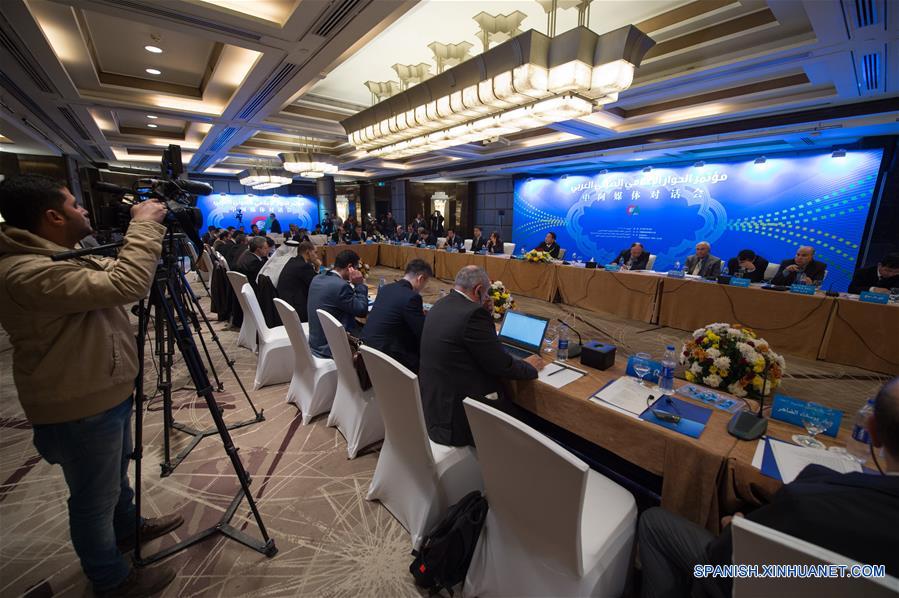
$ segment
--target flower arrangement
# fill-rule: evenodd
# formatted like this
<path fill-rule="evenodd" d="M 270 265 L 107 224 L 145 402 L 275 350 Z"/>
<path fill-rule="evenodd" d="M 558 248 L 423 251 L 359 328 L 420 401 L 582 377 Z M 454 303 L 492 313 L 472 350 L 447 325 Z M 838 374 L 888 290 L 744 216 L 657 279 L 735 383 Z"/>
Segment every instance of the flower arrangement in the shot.
<path fill-rule="evenodd" d="M 359 266 L 358 270 L 363 274 L 363 277 L 367 279 L 369 275 L 371 270 L 371 266 L 360 260 L 359 262 Z"/>
<path fill-rule="evenodd" d="M 529 262 L 536 263 L 548 263 L 552 261 L 552 256 L 547 252 L 535 250 L 528 251 L 524 256 L 524 259 Z"/>
<path fill-rule="evenodd" d="M 685 376 L 688 381 L 700 383 L 712 388 L 725 390 L 738 397 L 745 397 L 749 394 L 756 396 L 767 396 L 780 384 L 785 370 L 785 362 L 782 356 L 772 351 L 768 343 L 749 328 L 723 323 L 713 323 L 694 331 L 691 339 L 684 344 L 680 356 L 680 362 L 685 368 Z"/>
<path fill-rule="evenodd" d="M 493 302 L 493 315 L 494 319 L 498 320 L 502 318 L 506 311 L 514 309 L 515 305 L 514 300 L 501 281 L 497 280 L 491 284 L 488 293 Z"/>

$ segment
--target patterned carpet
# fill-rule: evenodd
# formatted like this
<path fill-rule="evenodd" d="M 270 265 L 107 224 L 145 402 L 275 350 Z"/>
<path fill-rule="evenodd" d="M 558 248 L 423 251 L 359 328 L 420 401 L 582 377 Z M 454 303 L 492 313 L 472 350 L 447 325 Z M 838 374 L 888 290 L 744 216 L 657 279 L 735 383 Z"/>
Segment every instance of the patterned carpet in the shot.
<path fill-rule="evenodd" d="M 325 415 L 302 427 L 296 408 L 285 403 L 286 383 L 249 393 L 257 408 L 264 409 L 266 421 L 231 432 L 252 481 L 252 489 L 269 532 L 280 550 L 272 560 L 232 541 L 216 535 L 166 561 L 179 575 L 162 596 L 420 596 L 408 572 L 410 544 L 408 535 L 383 506 L 364 500 L 377 460 L 377 446 L 352 461 L 346 459 L 346 443 L 336 429 L 325 427 Z M 67 491 L 60 470 L 39 459 L 31 441 L 31 431 L 17 400 L 11 374 L 11 350 L 0 353 L 0 596 L 90 596 L 90 591 L 69 541 L 66 507 Z M 216 523 L 239 486 L 218 437 L 205 438 L 169 478 L 158 477 L 163 451 L 161 402 L 152 398 L 145 418 L 144 513 L 149 516 L 180 511 L 187 522 L 178 531 L 150 544 L 145 555 Z M 785 392 L 853 411 L 882 384 L 883 377 L 866 371 L 788 357 Z M 588 322 L 577 325 L 584 337 L 615 342 L 626 353 L 647 349 L 658 356 L 666 343 L 682 341 L 686 333 L 607 316 L 579 313 Z M 217 395 L 228 424 L 251 418 L 252 411 L 208 333 L 206 339 L 226 391 Z M 214 326 L 243 383 L 251 388 L 256 356 L 236 344 L 237 333 L 216 322 Z M 189 388 L 175 393 L 176 420 L 203 430 L 212 423 L 205 406 Z M 518 309 L 557 318 L 563 306 L 517 297 Z M 260 536 L 244 502 L 231 523 L 255 537 Z M 154 362 L 147 361 L 147 394 L 154 395 L 156 373 Z M 371 273 L 371 283 L 383 276 L 392 281 L 399 272 L 378 267 Z M 177 358 L 174 386 L 180 389 L 189 382 Z M 425 301 L 434 302 L 445 283 L 433 282 L 425 294 Z M 173 455 L 190 440 L 177 431 L 172 436 Z"/>

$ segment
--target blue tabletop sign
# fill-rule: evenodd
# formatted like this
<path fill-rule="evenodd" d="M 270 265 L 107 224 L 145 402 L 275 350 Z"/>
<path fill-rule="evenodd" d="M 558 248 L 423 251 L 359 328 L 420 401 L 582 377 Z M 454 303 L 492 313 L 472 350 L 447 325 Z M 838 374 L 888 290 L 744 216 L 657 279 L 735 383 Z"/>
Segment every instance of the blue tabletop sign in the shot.
<path fill-rule="evenodd" d="M 887 304 L 889 301 L 889 295 L 885 293 L 877 293 L 869 291 L 864 291 L 860 294 L 859 299 L 860 301 L 865 302 L 881 304 Z"/>
<path fill-rule="evenodd" d="M 669 270 L 667 274 L 668 277 L 677 278 L 684 278 L 685 274 L 683 270 Z"/>
<path fill-rule="evenodd" d="M 616 272 L 620 270 L 620 266 L 617 264 L 609 264 L 605 266 L 605 270 L 611 272 Z"/>
<path fill-rule="evenodd" d="M 731 277 L 729 282 L 730 286 L 741 287 L 749 287 L 751 282 L 749 278 Z"/>
<path fill-rule="evenodd" d="M 770 415 L 771 418 L 786 422 L 797 426 L 803 429 L 802 418 L 802 412 L 808 404 L 808 402 L 783 395 L 775 395 Z M 824 409 L 832 416 L 832 425 L 821 433 L 832 437 L 836 437 L 839 429 L 843 413 L 837 409 L 830 409 L 825 407 Z"/>
<path fill-rule="evenodd" d="M 814 285 L 800 284 L 792 284 L 790 287 L 790 292 L 792 293 L 808 295 L 814 295 L 816 287 Z"/>

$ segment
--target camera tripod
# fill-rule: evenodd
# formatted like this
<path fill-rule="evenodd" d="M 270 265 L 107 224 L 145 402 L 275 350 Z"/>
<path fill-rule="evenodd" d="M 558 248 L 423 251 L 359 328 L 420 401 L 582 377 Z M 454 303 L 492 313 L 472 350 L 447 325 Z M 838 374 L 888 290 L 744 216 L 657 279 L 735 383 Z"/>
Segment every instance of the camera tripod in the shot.
<path fill-rule="evenodd" d="M 191 325 L 197 331 L 208 360 L 209 356 L 193 306 L 199 304 L 178 264 L 174 232 L 169 228 L 163 247 L 163 262 L 151 286 L 149 300 L 142 300 L 138 307 L 138 361 L 140 370 L 135 383 L 135 436 L 134 440 L 136 528 L 135 561 L 141 567 L 161 560 L 211 536 L 219 533 L 270 557 L 278 552 L 274 540 L 269 537 L 250 489 L 251 480 L 243 465 L 228 430 L 264 420 L 262 413 L 253 408 L 256 418 L 229 427 L 225 424 L 220 407 L 216 401 L 212 384 L 191 331 Z M 164 424 L 195 436 L 188 449 L 179 454 L 179 462 L 204 437 L 218 433 L 241 487 L 217 524 L 148 557 L 141 557 L 141 469 L 143 453 L 143 415 L 144 407 L 143 380 L 144 348 L 150 322 L 150 307 L 154 310 L 157 349 L 163 348 L 167 364 L 160 363 L 160 376 L 163 382 Z M 214 427 L 206 431 L 198 431 L 172 421 L 171 404 L 171 361 L 175 347 L 180 351 L 198 396 L 203 397 L 214 422 Z M 249 536 L 230 524 L 240 504 L 245 497 L 262 537 L 261 541 Z M 246 391 L 233 368 L 233 361 L 227 360 L 245 395 Z M 164 441 L 167 463 L 169 458 L 168 430 Z M 198 309 L 207 325 L 212 329 L 202 309 Z M 224 354 L 221 344 L 213 332 L 213 337 Z M 169 462 L 168 474 L 174 468 Z M 162 475 L 167 475 L 165 462 Z"/>

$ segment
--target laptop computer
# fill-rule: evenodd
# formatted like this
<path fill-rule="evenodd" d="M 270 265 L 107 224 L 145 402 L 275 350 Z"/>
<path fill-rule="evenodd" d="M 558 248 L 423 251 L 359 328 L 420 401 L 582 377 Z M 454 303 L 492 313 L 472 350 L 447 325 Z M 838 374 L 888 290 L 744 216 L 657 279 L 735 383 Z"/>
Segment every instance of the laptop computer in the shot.
<path fill-rule="evenodd" d="M 549 319 L 514 311 L 507 311 L 498 336 L 506 352 L 518 358 L 525 358 L 534 354 L 539 354 L 549 322 Z"/>

